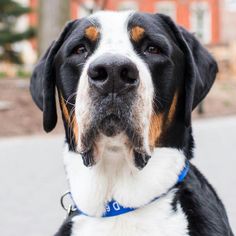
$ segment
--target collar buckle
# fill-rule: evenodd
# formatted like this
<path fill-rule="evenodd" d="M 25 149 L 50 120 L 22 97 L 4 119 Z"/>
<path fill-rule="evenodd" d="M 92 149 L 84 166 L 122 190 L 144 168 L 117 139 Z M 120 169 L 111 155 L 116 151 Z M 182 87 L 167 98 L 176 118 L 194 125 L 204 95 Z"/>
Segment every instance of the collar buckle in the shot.
<path fill-rule="evenodd" d="M 71 197 L 71 193 L 72 192 L 68 191 L 62 195 L 60 199 L 60 203 L 62 207 L 67 213 L 66 217 L 70 216 L 71 214 L 77 210 L 77 209 L 74 203 L 73 202 L 72 195 Z"/>

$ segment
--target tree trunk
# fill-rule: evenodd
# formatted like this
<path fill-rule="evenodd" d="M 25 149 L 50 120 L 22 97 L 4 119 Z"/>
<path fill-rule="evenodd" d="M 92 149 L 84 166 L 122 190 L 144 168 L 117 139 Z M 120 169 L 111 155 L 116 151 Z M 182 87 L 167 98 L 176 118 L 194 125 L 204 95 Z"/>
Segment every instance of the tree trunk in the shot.
<path fill-rule="evenodd" d="M 48 1 L 44 0 L 40 0 L 39 3 L 39 17 L 38 38 L 38 44 L 39 56 L 40 56 L 44 53 L 51 43 L 51 42 L 57 38 L 63 27 L 68 20 L 70 20 L 70 1 L 68 0 L 50 0 Z"/>

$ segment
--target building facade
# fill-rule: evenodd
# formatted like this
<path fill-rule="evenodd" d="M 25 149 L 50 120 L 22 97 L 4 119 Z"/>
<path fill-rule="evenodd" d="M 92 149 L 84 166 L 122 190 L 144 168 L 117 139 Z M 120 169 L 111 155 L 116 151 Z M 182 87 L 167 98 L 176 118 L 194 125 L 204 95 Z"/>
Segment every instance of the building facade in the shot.
<path fill-rule="evenodd" d="M 236 0 L 222 0 L 224 1 L 220 1 L 219 10 L 220 8 L 220 20 L 219 24 L 220 28 L 220 38 L 219 42 L 222 43 L 230 43 L 234 41 L 235 43 L 236 39 Z"/>
<path fill-rule="evenodd" d="M 175 21 L 179 24 L 186 28 L 197 35 L 204 44 L 215 44 L 220 41 L 219 22 L 219 0 L 108 0 L 106 5 L 106 9 L 111 10 L 128 10 L 132 9 L 147 12 L 153 13 L 157 12 L 169 15 Z M 71 1 L 71 12 L 72 18 L 77 18 L 85 15 L 86 13 L 83 8 L 75 1 Z M 92 0 L 88 0 L 84 2 L 88 7 L 92 6 L 93 2 Z"/>
<path fill-rule="evenodd" d="M 235 28 L 236 22 L 236 0 L 106 0 L 105 10 L 136 10 L 153 13 L 159 12 L 170 16 L 176 22 L 195 34 L 201 40 L 203 44 L 212 45 L 229 43 L 236 40 L 236 32 Z M 93 7 L 95 0 L 67 0 L 70 1 L 70 14 L 72 19 L 82 17 L 88 14 L 84 7 L 80 6 L 82 1 L 85 6 L 89 8 Z M 36 10 L 29 15 L 27 19 L 22 20 L 22 22 L 33 25 L 37 27 L 37 9 L 39 4 L 39 0 L 16 0 L 30 6 Z M 36 51 L 37 47 L 37 42 L 36 39 L 31 40 L 31 49 L 25 50 L 27 55 L 29 55 L 29 51 Z"/>

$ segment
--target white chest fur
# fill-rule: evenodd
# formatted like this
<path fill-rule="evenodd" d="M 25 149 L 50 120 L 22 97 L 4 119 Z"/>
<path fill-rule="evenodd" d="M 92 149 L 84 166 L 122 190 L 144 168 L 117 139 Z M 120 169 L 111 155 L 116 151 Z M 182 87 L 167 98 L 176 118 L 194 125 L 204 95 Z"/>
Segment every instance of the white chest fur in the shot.
<path fill-rule="evenodd" d="M 132 154 L 127 151 L 122 143 L 122 136 L 115 138 L 106 140 L 103 153 L 99 161 L 95 166 L 88 168 L 84 166 L 80 155 L 70 152 L 66 149 L 64 161 L 71 192 L 74 200 L 79 209 L 89 215 L 98 217 L 76 216 L 74 220 L 72 236 L 86 236 L 90 235 L 103 236 L 107 235 L 112 236 L 124 235 L 131 236 L 146 236 L 152 236 L 156 235 L 161 236 L 181 236 L 188 235 L 186 218 L 180 206 L 174 211 L 171 205 L 174 197 L 174 190 L 173 190 L 153 203 L 145 205 L 156 197 L 168 192 L 169 189 L 177 182 L 179 174 L 184 167 L 185 163 L 185 158 L 182 152 L 176 149 L 166 148 L 156 148 L 152 154 L 152 156 L 145 168 L 140 171 L 132 164 Z M 107 218 L 99 218 L 105 210 L 104 205 L 112 199 L 116 200 L 119 204 L 125 207 L 142 207 L 133 212 L 115 217 Z"/>

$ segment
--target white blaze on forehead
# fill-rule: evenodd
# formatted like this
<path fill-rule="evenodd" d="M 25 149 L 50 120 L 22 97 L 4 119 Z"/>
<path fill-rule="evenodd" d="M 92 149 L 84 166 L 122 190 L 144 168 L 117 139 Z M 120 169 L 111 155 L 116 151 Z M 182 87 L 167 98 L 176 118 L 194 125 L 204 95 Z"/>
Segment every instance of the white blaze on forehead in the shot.
<path fill-rule="evenodd" d="M 91 18 L 97 20 L 99 23 L 101 28 L 100 29 L 101 37 L 98 49 L 98 51 L 104 51 L 115 53 L 121 53 L 123 54 L 124 52 L 128 53 L 132 48 L 131 41 L 130 43 L 127 26 L 129 19 L 133 14 L 134 13 L 133 11 L 117 12 L 107 12 L 103 11 L 101 12 L 95 13 L 95 14 L 91 16 Z"/>

